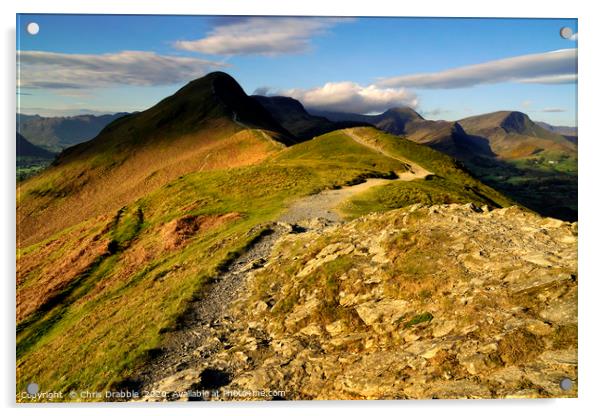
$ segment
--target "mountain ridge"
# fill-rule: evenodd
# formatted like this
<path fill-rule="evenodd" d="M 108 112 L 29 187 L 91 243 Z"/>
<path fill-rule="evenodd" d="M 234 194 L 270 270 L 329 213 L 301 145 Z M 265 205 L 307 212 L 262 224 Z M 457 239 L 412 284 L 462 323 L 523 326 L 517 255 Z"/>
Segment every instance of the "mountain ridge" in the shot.
<path fill-rule="evenodd" d="M 368 123 L 383 130 L 393 134 L 404 134 L 406 123 L 418 120 L 424 120 L 424 118 L 414 110 L 409 107 L 393 107 L 380 114 L 374 115 L 368 115 L 349 113 L 328 111 L 311 109 L 307 109 L 308 113 L 328 118 L 331 120 L 341 122 L 352 121 Z"/>
<path fill-rule="evenodd" d="M 84 114 L 75 116 L 47 117 L 36 115 L 17 114 L 17 131 L 27 138 L 31 142 L 36 145 L 55 152 L 91 139 L 97 135 L 108 124 L 113 121 L 131 113 L 121 112 L 98 115 Z"/>
<path fill-rule="evenodd" d="M 305 109 L 301 102 L 291 97 L 279 96 L 267 96 L 253 95 L 252 97 L 268 110 L 277 121 L 301 141 L 310 139 L 317 136 L 336 130 L 351 127 L 364 126 L 369 124 L 359 121 L 334 121 L 324 117 L 312 115 Z"/>

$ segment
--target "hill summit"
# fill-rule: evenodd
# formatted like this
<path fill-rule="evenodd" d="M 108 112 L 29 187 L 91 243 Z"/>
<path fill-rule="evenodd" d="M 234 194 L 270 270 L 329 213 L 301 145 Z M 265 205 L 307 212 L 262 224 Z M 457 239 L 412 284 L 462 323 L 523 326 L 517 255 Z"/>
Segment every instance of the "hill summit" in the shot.
<path fill-rule="evenodd" d="M 110 123 L 93 139 L 64 150 L 44 173 L 24 182 L 18 191 L 21 197 L 17 212 L 20 229 L 21 243 L 37 241 L 66 226 L 70 226 L 92 216 L 111 212 L 183 175 L 193 172 L 228 168 L 255 164 L 282 147 L 295 143 L 294 137 L 278 123 L 263 106 L 246 94 L 234 78 L 224 72 L 214 72 L 189 83 L 176 92 L 145 111 L 127 115 Z"/>
<path fill-rule="evenodd" d="M 174 140 L 181 136 L 196 133 L 207 128 L 212 124 L 233 124 L 243 128 L 260 129 L 273 132 L 276 139 L 286 144 L 295 143 L 290 134 L 260 105 L 246 94 L 234 78 L 223 72 L 213 72 L 203 77 L 192 81 L 173 94 L 149 109 L 123 117 L 109 124 L 92 140 L 67 149 L 59 158 L 59 164 L 72 157 L 101 152 L 108 146 L 117 146 L 121 152 L 129 147 L 137 148 L 165 139 Z"/>
<path fill-rule="evenodd" d="M 213 72 L 203 77 L 192 81 L 173 95 L 159 104 L 169 105 L 179 112 L 177 120 L 168 120 L 179 125 L 186 122 L 195 123 L 202 119 L 204 114 L 208 117 L 228 115 L 236 122 L 250 128 L 262 129 L 277 132 L 285 136 L 289 133 L 281 127 L 269 112 L 260 105 L 252 98 L 248 96 L 234 78 L 223 72 Z"/>
<path fill-rule="evenodd" d="M 498 111 L 494 112 L 470 117 L 460 120 L 460 122 L 465 129 L 472 134 L 478 134 L 485 135 L 495 133 L 495 129 L 502 129 L 505 134 L 513 134 L 551 140 L 557 142 L 563 142 L 563 137 L 548 131 L 531 120 L 527 114 L 517 111 Z"/>
<path fill-rule="evenodd" d="M 307 110 L 312 114 L 328 118 L 330 120 L 340 122 L 356 122 L 367 123 L 387 132 L 393 134 L 405 134 L 407 124 L 425 119 L 422 116 L 410 107 L 394 107 L 381 114 L 371 115 L 328 111 L 312 109 Z"/>

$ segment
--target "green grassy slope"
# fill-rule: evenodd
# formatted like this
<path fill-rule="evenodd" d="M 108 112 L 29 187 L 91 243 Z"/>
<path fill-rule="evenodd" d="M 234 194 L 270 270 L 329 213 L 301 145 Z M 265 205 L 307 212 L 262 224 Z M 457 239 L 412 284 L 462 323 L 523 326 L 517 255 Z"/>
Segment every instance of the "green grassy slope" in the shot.
<path fill-rule="evenodd" d="M 403 171 L 407 170 L 407 166 L 376 151 L 357 143 L 342 131 L 335 131 L 318 137 L 310 141 L 302 143 L 286 149 L 272 159 L 273 163 L 288 165 L 301 165 L 313 168 L 324 169 L 334 168 L 339 169 L 364 169 L 368 171 L 381 172 Z"/>

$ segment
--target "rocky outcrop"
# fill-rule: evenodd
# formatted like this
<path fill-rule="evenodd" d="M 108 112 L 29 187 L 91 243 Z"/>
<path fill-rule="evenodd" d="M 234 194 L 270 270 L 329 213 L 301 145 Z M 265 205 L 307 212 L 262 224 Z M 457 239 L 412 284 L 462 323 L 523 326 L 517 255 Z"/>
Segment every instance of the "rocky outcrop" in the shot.
<path fill-rule="evenodd" d="M 513 207 L 491 210 L 470 205 L 415 206 L 380 214 L 371 214 L 351 222 L 282 236 L 264 266 L 250 272 L 245 293 L 231 308 L 229 325 L 215 328 L 216 351 L 202 366 L 177 373 L 156 384 L 163 389 L 181 390 L 203 386 L 203 375 L 208 371 L 219 372 L 227 382 L 215 388 L 219 391 L 285 391 L 284 399 L 387 399 L 576 397 L 577 389 L 577 224 L 546 218 Z M 559 383 L 567 377 L 573 383 L 571 390 L 562 390 Z M 249 395 L 244 397 L 266 399 L 266 395 Z M 228 399 L 233 397 L 219 394 L 212 398 Z"/>

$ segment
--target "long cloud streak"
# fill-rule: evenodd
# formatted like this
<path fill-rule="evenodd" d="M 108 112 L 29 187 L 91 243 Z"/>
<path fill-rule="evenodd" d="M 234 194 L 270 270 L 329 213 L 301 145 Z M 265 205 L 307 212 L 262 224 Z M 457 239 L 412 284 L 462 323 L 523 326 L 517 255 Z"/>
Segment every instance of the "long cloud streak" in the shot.
<path fill-rule="evenodd" d="M 474 65 L 470 65 L 438 72 L 406 75 L 382 79 L 375 83 L 380 87 L 403 87 L 433 89 L 461 88 L 484 84 L 508 82 L 554 84 L 575 82 L 577 78 L 577 49 L 564 49 L 550 52 L 526 55 L 497 60 Z"/>
<path fill-rule="evenodd" d="M 70 54 L 39 51 L 19 51 L 17 57 L 19 68 L 19 76 L 18 85 L 22 88 L 77 89 L 87 89 L 120 85 L 149 86 L 168 85 L 185 82 L 201 76 L 214 69 L 223 68 L 224 64 L 196 58 L 164 55 L 159 55 L 153 52 L 139 51 L 124 51 L 116 53 L 94 55 L 90 54 Z"/>

